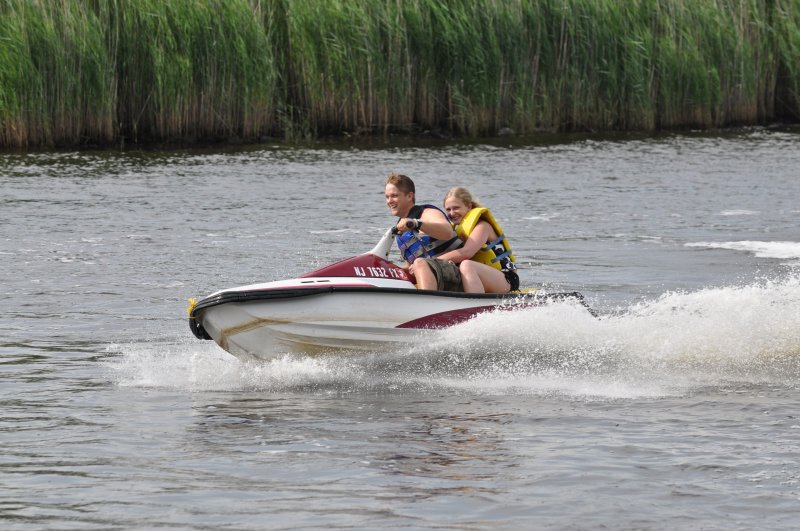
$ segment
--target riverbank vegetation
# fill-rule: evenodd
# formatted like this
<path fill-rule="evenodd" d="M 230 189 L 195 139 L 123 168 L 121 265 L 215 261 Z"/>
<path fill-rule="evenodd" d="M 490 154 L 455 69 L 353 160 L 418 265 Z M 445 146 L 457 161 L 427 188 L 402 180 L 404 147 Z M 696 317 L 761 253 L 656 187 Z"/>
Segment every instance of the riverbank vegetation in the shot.
<path fill-rule="evenodd" d="M 653 130 L 690 127 L 709 128 L 780 121 L 800 122 L 800 0 L 41 0 L 0 0 L 0 146 L 9 147 L 212 141 L 258 141 L 266 137 L 305 138 L 331 134 L 414 134 L 426 130 L 448 135 L 485 136 L 511 131 L 525 135 L 542 131 Z"/>

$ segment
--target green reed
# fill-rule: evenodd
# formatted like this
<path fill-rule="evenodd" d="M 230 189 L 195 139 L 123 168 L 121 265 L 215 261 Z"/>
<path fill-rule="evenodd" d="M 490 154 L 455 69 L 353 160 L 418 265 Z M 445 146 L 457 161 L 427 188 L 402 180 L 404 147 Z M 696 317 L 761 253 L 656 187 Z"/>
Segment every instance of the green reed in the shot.
<path fill-rule="evenodd" d="M 102 30 L 96 18 L 87 16 L 80 7 L 70 3 L 15 0 L 4 0 L 0 5 L 0 141 L 4 145 L 26 144 L 30 138 L 37 144 L 52 144 L 65 137 L 78 140 L 93 135 L 103 138 L 111 138 L 110 106 L 113 78 L 102 36 Z"/>
<path fill-rule="evenodd" d="M 433 130 L 462 135 L 494 135 L 505 126 L 523 134 L 545 131 L 600 130 L 648 130 L 764 123 L 777 119 L 800 120 L 800 0 L 7 0 L 0 0 L 0 146 L 35 146 L 231 140 L 255 141 L 269 134 L 292 138 L 331 134 L 379 134 Z"/>
<path fill-rule="evenodd" d="M 235 137 L 251 138 L 268 130 L 273 112 L 276 69 L 273 63 L 273 50 L 262 21 L 247 3 L 222 0 L 138 0 L 134 2 L 118 2 L 119 9 L 105 13 L 108 26 L 113 28 L 110 37 L 116 49 L 115 57 L 117 77 L 117 116 L 120 135 L 132 139 L 221 139 Z"/>

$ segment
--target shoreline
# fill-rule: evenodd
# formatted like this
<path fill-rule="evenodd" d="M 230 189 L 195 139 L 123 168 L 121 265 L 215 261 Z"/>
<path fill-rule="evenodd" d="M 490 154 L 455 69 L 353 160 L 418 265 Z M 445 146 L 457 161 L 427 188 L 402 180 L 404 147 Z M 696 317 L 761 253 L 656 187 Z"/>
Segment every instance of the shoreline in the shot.
<path fill-rule="evenodd" d="M 590 140 L 597 141 L 625 141 L 655 139 L 677 136 L 696 137 L 722 137 L 743 135 L 758 131 L 777 131 L 800 135 L 800 123 L 776 123 L 764 125 L 740 125 L 728 127 L 702 129 L 694 128 L 676 128 L 668 130 L 648 131 L 636 130 L 549 132 L 521 135 L 513 134 L 477 137 L 462 135 L 445 136 L 428 134 L 408 135 L 397 134 L 381 135 L 326 135 L 310 139 L 289 140 L 277 137 L 265 137 L 258 140 L 244 141 L 240 139 L 212 141 L 193 141 L 145 142 L 103 146 L 88 144 L 22 147 L 0 147 L 0 155 L 82 152 L 149 152 L 255 150 L 265 147 L 283 149 L 319 149 L 332 148 L 365 149 L 433 147 L 443 147 L 463 145 L 491 145 L 499 147 L 516 147 L 558 145 Z"/>

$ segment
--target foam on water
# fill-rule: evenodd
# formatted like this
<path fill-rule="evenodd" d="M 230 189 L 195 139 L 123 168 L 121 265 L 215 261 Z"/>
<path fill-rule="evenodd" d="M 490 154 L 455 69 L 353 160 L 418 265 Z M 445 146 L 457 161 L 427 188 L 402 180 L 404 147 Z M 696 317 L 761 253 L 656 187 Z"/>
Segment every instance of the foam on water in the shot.
<path fill-rule="evenodd" d="M 740 287 L 709 288 L 693 292 L 668 292 L 653 300 L 640 302 L 595 319 L 578 303 L 560 303 L 523 311 L 486 314 L 394 353 L 336 353 L 314 357 L 288 354 L 263 364 L 242 363 L 210 343 L 188 339 L 177 342 L 153 344 L 143 343 L 110 347 L 122 354 L 109 364 L 119 385 L 171 388 L 194 391 L 236 390 L 349 392 L 354 391 L 453 390 L 470 393 L 553 394 L 587 398 L 661 396 L 684 394 L 708 387 L 724 387 L 732 383 L 792 383 L 800 379 L 800 277 L 777 281 L 768 280 Z"/>
<path fill-rule="evenodd" d="M 122 386 L 167 388 L 194 391 L 263 390 L 268 391 L 337 385 L 349 381 L 358 382 L 363 376 L 336 357 L 314 357 L 288 354 L 267 363 L 243 363 L 222 350 L 213 342 L 198 342 L 194 337 L 172 343 L 161 344 L 135 343 L 109 346 L 109 352 L 118 352 L 122 355 L 111 360 L 108 365 L 116 382 Z"/>
<path fill-rule="evenodd" d="M 730 241 L 728 242 L 696 242 L 684 244 L 688 247 L 694 247 L 714 249 L 723 249 L 747 252 L 753 254 L 757 257 L 762 258 L 791 259 L 800 259 L 800 242 L 784 241 Z"/>
<path fill-rule="evenodd" d="M 753 216 L 761 213 L 758 211 L 743 209 L 735 209 L 733 210 L 726 210 L 722 211 L 717 215 L 726 216 Z"/>

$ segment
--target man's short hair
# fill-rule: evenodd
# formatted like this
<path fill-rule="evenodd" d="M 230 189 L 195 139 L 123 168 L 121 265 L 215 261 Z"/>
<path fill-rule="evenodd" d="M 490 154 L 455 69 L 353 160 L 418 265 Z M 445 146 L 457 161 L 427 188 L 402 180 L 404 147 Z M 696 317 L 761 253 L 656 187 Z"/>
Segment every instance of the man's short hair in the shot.
<path fill-rule="evenodd" d="M 415 193 L 415 187 L 414 183 L 411 178 L 405 175 L 396 173 L 391 173 L 388 177 L 385 184 L 392 184 L 398 188 L 398 190 L 404 193 Z"/>

